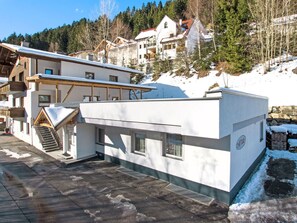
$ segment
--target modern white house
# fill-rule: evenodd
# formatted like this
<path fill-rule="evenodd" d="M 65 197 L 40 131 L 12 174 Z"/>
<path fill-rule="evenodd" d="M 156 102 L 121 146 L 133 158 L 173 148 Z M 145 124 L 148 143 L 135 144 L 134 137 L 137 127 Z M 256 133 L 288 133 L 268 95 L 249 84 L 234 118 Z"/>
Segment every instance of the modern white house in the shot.
<path fill-rule="evenodd" d="M 141 100 L 142 92 L 154 90 L 154 87 L 130 84 L 130 74 L 140 72 L 131 69 L 79 59 L 53 53 L 2 43 L 0 47 L 0 55 L 2 76 L 8 75 L 9 81 L 0 87 L 0 93 L 6 95 L 10 104 L 8 108 L 0 108 L 0 114 L 7 116 L 8 125 L 15 136 L 46 152 L 57 150 L 66 159 L 80 160 L 96 156 L 111 162 L 117 163 L 133 170 L 157 177 L 177 185 L 215 198 L 229 205 L 264 154 L 266 145 L 265 129 L 268 106 L 268 98 L 227 89 L 218 89 L 207 92 L 204 98 L 164 99 L 153 99 Z M 130 94 L 138 96 L 138 100 L 131 100 Z"/>
<path fill-rule="evenodd" d="M 205 97 L 194 99 L 172 99 L 104 102 L 80 103 L 79 107 L 81 119 L 75 127 L 77 148 L 83 147 L 84 153 L 97 153 L 106 160 L 117 163 L 131 169 L 168 181 L 172 183 L 215 198 L 226 203 L 230 203 L 261 159 L 265 151 L 266 145 L 265 127 L 268 104 L 267 98 L 226 89 L 220 89 L 208 92 Z"/>

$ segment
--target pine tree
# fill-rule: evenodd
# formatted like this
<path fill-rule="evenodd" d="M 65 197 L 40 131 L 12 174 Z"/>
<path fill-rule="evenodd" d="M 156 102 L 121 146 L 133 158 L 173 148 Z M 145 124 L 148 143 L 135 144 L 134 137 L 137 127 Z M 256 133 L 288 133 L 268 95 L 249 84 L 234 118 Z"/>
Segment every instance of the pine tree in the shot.
<path fill-rule="evenodd" d="M 219 61 L 227 62 L 228 66 L 227 72 L 234 74 L 236 74 L 247 71 L 251 69 L 251 58 L 247 49 L 249 41 L 248 30 L 248 23 L 250 16 L 248 6 L 246 0 L 218 0 L 218 6 L 216 16 L 216 24 L 217 36 L 220 46 L 218 51 L 218 55 Z"/>

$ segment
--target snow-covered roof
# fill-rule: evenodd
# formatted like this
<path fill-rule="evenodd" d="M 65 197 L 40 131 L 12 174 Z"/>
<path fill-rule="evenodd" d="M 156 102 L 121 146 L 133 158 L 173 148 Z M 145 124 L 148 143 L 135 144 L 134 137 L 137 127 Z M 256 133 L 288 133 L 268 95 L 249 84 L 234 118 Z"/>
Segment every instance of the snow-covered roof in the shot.
<path fill-rule="evenodd" d="M 136 37 L 135 40 L 138 40 L 154 36 L 156 36 L 156 32 L 155 28 L 151 28 L 153 29 L 144 30 L 139 33 Z"/>
<path fill-rule="evenodd" d="M 119 87 L 125 87 L 133 89 L 133 88 L 138 89 L 149 90 L 154 90 L 157 88 L 156 87 L 133 84 L 123 83 L 109 81 L 99 80 L 89 79 L 78 77 L 65 76 L 55 75 L 42 74 L 38 74 L 31 77 L 27 78 L 28 81 L 33 81 L 37 79 L 48 79 L 66 81 L 80 82 L 83 83 L 98 84 L 107 85 Z"/>
<path fill-rule="evenodd" d="M 185 32 L 182 34 L 180 34 L 174 37 L 170 37 L 164 38 L 161 40 L 161 43 L 165 43 L 175 41 L 181 40 L 184 36 Z"/>
<path fill-rule="evenodd" d="M 45 107 L 45 110 L 50 120 L 54 127 L 55 127 L 62 121 L 72 113 L 75 109 L 60 107 Z"/>
<path fill-rule="evenodd" d="M 13 51 L 20 54 L 36 56 L 52 59 L 77 63 L 101 67 L 103 68 L 116 70 L 126 72 L 132 73 L 143 74 L 143 72 L 136 70 L 130 68 L 117 66 L 115 65 L 102 63 L 94 61 L 84 60 L 86 59 L 81 59 L 69 56 L 46 51 L 39 50 L 31 48 L 4 43 L 0 43 L 0 45 Z"/>

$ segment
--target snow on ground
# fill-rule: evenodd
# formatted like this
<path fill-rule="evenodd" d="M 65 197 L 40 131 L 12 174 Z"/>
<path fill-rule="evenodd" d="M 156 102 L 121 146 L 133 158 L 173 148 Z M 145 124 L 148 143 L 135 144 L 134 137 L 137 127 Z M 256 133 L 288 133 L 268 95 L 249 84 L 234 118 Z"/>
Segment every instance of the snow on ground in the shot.
<path fill-rule="evenodd" d="M 203 97 L 204 94 L 213 84 L 218 83 L 220 87 L 228 87 L 232 89 L 259 95 L 269 97 L 269 106 L 278 105 L 297 105 L 297 97 L 292 97 L 292 95 L 297 95 L 297 75 L 291 71 L 297 67 L 297 58 L 293 58 L 295 59 L 278 66 L 276 65 L 272 66 L 271 71 L 264 75 L 262 71 L 262 66 L 258 65 L 251 72 L 243 74 L 239 76 L 232 76 L 223 72 L 220 76 L 215 76 L 219 72 L 213 69 L 208 76 L 198 79 L 196 74 L 190 78 L 175 76 L 168 73 L 163 74 L 157 81 L 152 81 L 152 76 L 147 76 L 145 80 L 141 83 L 143 84 L 157 87 L 158 89 L 144 94 L 144 98 L 188 98 Z"/>
<path fill-rule="evenodd" d="M 265 181 L 270 178 L 266 173 L 267 164 L 270 158 L 278 159 L 281 158 L 289 159 L 295 161 L 297 166 L 297 157 L 296 153 L 292 153 L 288 151 L 272 150 L 267 149 L 265 156 L 263 160 L 257 169 L 252 175 L 251 177 L 246 183 L 240 191 L 234 200 L 232 205 L 230 206 L 230 210 L 238 210 L 247 207 L 249 203 L 272 199 L 265 195 L 264 188 L 263 186 Z M 296 185 L 297 187 L 297 178 L 296 175 L 294 181 L 292 182 L 295 186 L 293 193 L 295 196 L 297 192 Z"/>
<path fill-rule="evenodd" d="M 13 152 L 7 149 L 3 149 L 1 150 L 0 151 L 1 151 L 5 153 L 6 153 L 6 155 L 11 157 L 12 158 L 20 159 L 22 158 L 26 158 L 31 156 L 32 155 L 28 153 L 20 154 L 19 154 L 15 152 Z"/>
<path fill-rule="evenodd" d="M 45 107 L 45 110 L 47 114 L 51 120 L 52 124 L 55 126 L 59 124 L 62 121 L 74 111 L 74 109 L 67 108 L 61 107 Z"/>

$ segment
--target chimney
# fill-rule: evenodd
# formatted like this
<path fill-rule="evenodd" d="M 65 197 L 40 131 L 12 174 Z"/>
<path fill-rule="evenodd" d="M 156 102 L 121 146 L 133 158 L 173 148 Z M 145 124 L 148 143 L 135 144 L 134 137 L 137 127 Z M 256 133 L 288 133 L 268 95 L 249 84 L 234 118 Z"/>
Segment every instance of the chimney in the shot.
<path fill-rule="evenodd" d="M 21 46 L 24 47 L 29 47 L 30 43 L 25 41 L 21 41 Z"/>

